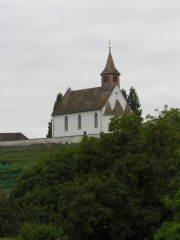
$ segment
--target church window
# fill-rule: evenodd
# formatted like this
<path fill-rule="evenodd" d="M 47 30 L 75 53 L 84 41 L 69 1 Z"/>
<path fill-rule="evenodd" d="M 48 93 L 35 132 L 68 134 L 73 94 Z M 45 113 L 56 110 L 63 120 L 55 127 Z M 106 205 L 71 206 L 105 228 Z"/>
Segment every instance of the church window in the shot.
<path fill-rule="evenodd" d="M 79 113 L 78 118 L 78 129 L 81 129 L 81 115 Z"/>
<path fill-rule="evenodd" d="M 65 116 L 65 131 L 68 131 L 68 118 L 69 117 Z"/>
<path fill-rule="evenodd" d="M 98 114 L 96 112 L 94 115 L 94 127 L 97 128 L 98 126 Z"/>
<path fill-rule="evenodd" d="M 104 76 L 104 82 L 108 82 L 108 76 Z"/>
<path fill-rule="evenodd" d="M 117 76 L 113 76 L 113 82 L 117 82 Z"/>

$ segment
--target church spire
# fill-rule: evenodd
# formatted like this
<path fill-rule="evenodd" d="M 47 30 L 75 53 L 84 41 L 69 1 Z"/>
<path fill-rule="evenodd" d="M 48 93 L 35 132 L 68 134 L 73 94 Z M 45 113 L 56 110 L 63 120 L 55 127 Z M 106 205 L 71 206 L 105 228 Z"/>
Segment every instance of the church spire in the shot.
<path fill-rule="evenodd" d="M 105 68 L 102 72 L 101 75 L 101 76 L 103 75 L 112 74 L 116 75 L 120 75 L 119 71 L 115 68 L 115 65 L 112 57 L 111 50 L 111 44 L 109 40 L 109 53 Z"/>
<path fill-rule="evenodd" d="M 101 74 L 102 84 L 102 88 L 105 90 L 109 90 L 116 85 L 120 86 L 119 85 L 119 78 L 120 74 L 118 70 L 115 67 L 115 66 L 111 52 L 111 46 L 109 41 L 109 52 L 108 57 L 105 68 L 104 69 Z"/>

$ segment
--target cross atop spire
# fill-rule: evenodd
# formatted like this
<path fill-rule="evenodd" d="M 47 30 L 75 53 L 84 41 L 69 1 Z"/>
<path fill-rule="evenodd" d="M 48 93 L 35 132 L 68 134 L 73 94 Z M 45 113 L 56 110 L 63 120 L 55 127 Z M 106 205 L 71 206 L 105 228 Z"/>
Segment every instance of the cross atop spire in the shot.
<path fill-rule="evenodd" d="M 109 39 L 108 43 L 109 41 L 109 54 L 111 51 L 111 41 Z"/>

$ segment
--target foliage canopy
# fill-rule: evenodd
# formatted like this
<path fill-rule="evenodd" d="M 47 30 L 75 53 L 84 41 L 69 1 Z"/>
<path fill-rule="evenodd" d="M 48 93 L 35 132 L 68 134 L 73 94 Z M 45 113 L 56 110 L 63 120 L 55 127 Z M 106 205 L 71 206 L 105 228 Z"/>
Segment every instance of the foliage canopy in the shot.
<path fill-rule="evenodd" d="M 179 135 L 180 111 L 177 109 L 165 110 L 157 117 L 148 117 L 145 122 L 138 114 L 125 115 L 121 118 L 117 117 L 113 118 L 109 127 L 111 132 L 107 134 L 102 133 L 99 139 L 91 138 L 85 136 L 80 144 L 72 147 L 61 147 L 57 153 L 49 157 L 46 161 L 42 162 L 23 174 L 19 180 L 14 193 L 19 202 L 22 207 L 23 217 L 24 221 L 32 224 L 36 223 L 49 226 L 50 225 L 61 229 L 62 237 L 71 240 L 98 240 L 102 239 L 107 240 L 137 240 L 152 239 L 154 233 L 163 221 L 167 221 L 173 218 L 173 212 L 165 206 L 162 200 L 167 194 L 173 198 L 178 189 L 179 177 L 179 158 L 178 154 L 179 142 Z"/>

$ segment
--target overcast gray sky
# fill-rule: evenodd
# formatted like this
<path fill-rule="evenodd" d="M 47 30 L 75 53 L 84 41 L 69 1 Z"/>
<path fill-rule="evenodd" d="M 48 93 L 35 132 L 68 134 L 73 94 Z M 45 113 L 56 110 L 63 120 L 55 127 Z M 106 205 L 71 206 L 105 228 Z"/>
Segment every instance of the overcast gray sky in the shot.
<path fill-rule="evenodd" d="M 0 132 L 21 132 L 30 138 L 45 137 L 47 132 L 47 126 L 50 119 L 54 102 L 59 91 L 64 93 L 69 86 L 74 90 L 100 86 L 100 74 L 105 66 L 108 54 L 108 40 L 112 41 L 112 53 L 116 68 L 121 72 L 121 88 L 129 89 L 133 85 L 139 96 L 144 116 L 149 113 L 154 115 L 154 110 L 157 108 L 161 110 L 165 104 L 174 108 L 179 107 L 180 101 L 180 0 L 30 0 L 0 0 Z"/>

